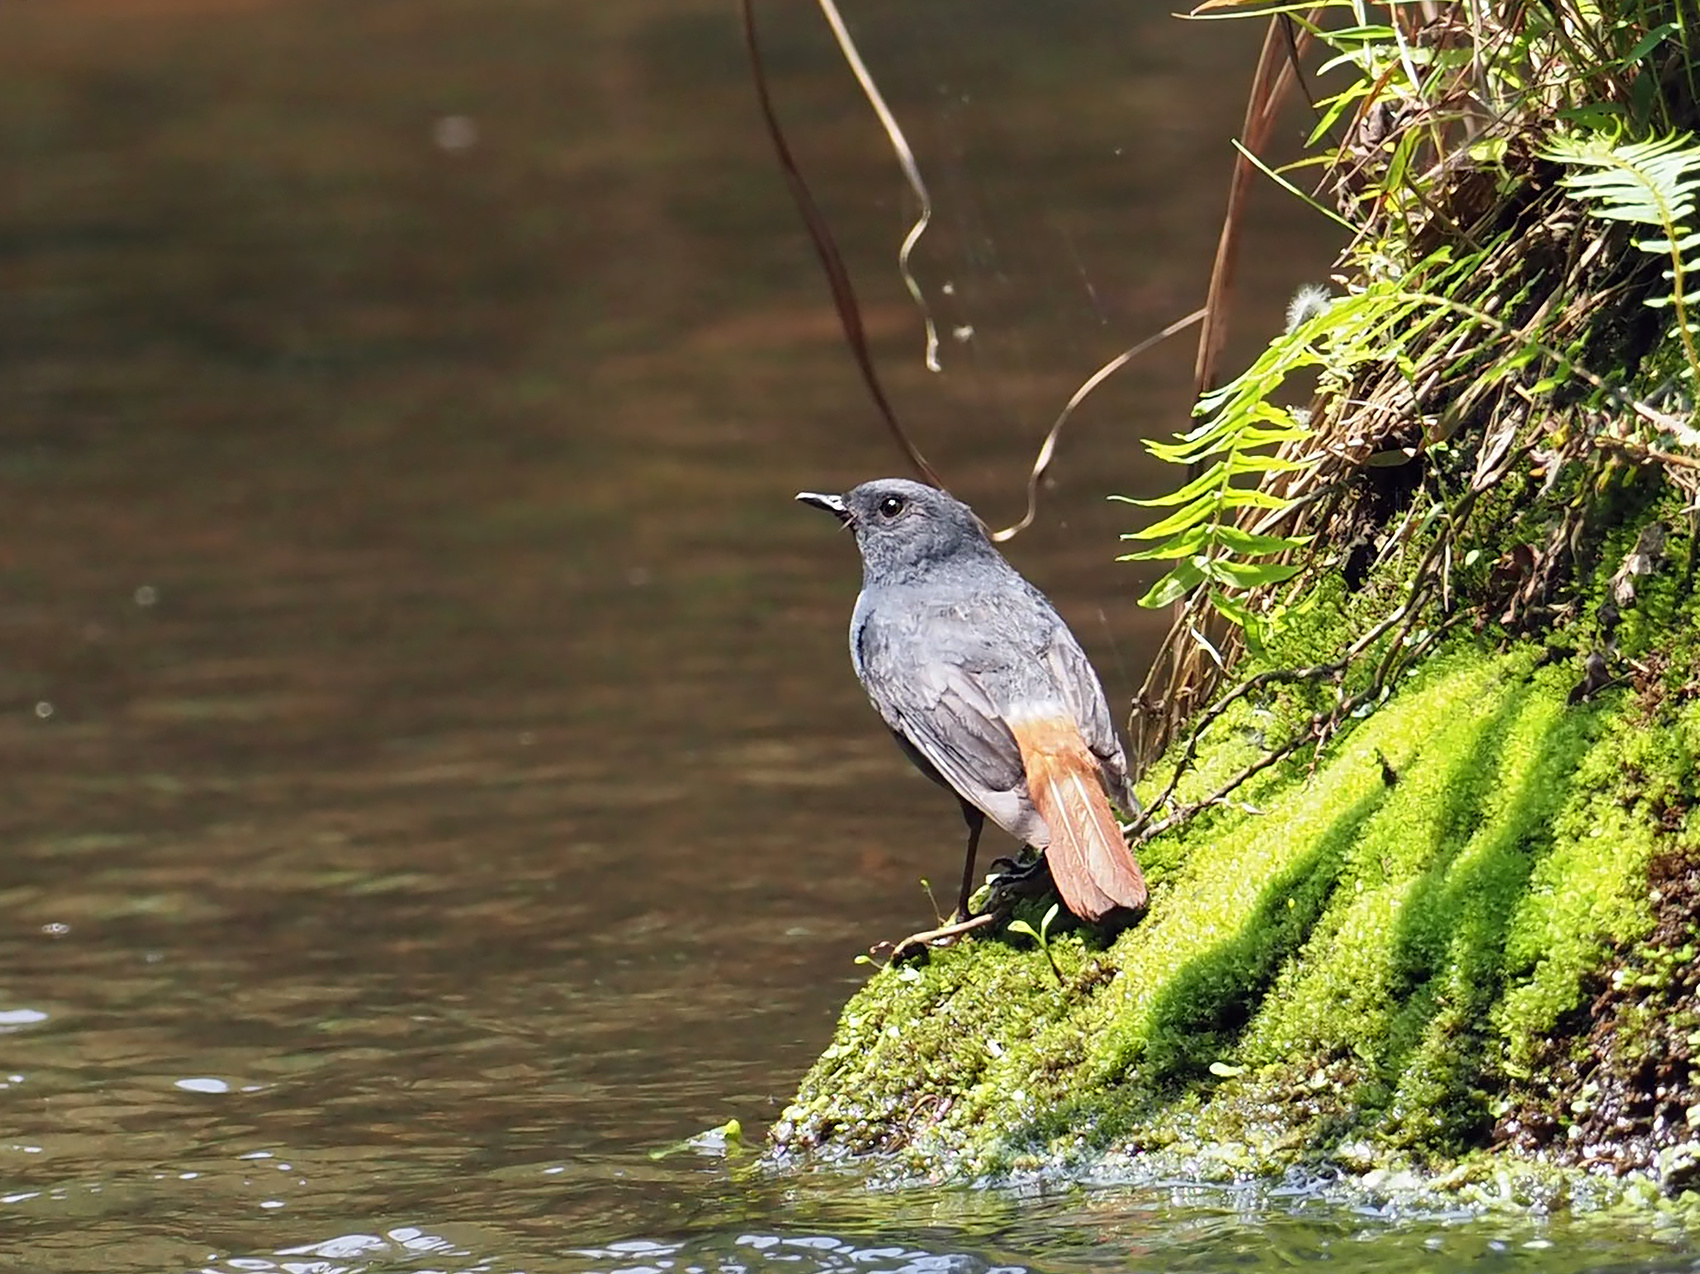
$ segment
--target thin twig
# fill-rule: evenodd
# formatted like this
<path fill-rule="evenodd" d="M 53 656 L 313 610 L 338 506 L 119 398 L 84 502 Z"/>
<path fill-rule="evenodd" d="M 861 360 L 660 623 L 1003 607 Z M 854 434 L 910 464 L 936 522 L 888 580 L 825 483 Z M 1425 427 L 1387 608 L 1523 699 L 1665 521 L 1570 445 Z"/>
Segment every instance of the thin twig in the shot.
<path fill-rule="evenodd" d="M 867 68 L 833 0 L 817 0 L 846 61 L 886 134 L 905 178 L 918 202 L 918 215 L 902 242 L 898 253 L 898 268 L 905 286 L 921 314 L 926 334 L 925 364 L 933 373 L 941 370 L 936 326 L 922 290 L 909 264 L 912 252 L 930 224 L 932 213 L 931 199 L 912 149 Z"/>
<path fill-rule="evenodd" d="M 1314 742 L 1320 747 L 1334 731 L 1325 724 L 1321 727 L 1314 719 L 1307 729 L 1297 732 L 1282 744 L 1250 763 L 1209 796 L 1175 810 L 1169 817 L 1135 830 L 1132 843 L 1136 847 L 1171 829 L 1187 822 L 1205 809 L 1224 802 L 1227 797 L 1259 773 L 1282 760 L 1307 743 Z M 1380 695 L 1385 683 L 1378 681 L 1337 706 L 1332 718 L 1334 723 L 1356 711 Z M 1419 658 L 1433 648 L 1439 638 L 1463 618 L 1463 611 L 1439 625 L 1409 653 L 1411 658 Z"/>
<path fill-rule="evenodd" d="M 1686 469 L 1700 470 L 1700 457 L 1690 456 L 1658 449 L 1630 440 L 1608 435 L 1598 435 L 1589 440 L 1593 445 L 1622 454 L 1643 462 L 1658 463 Z"/>
<path fill-rule="evenodd" d="M 824 271 L 844 334 L 864 383 L 892 437 L 917 472 L 930 484 L 941 487 L 946 485 L 902 427 L 886 395 L 874 365 L 855 289 L 831 230 L 797 164 L 777 115 L 756 29 L 752 0 L 740 0 L 744 34 L 760 111 L 789 190 Z"/>
<path fill-rule="evenodd" d="M 1216 368 L 1226 343 L 1228 303 L 1240 249 L 1245 206 L 1256 169 L 1243 153 L 1235 156 L 1226 207 L 1205 304 L 1206 315 L 1195 360 L 1195 394 L 1200 397 L 1214 387 Z M 1281 14 L 1271 17 L 1248 99 L 1241 137 L 1244 147 L 1255 155 L 1265 151 L 1280 103 L 1296 79 L 1289 51 L 1296 46 Z M 1312 10 L 1306 25 L 1314 24 L 1319 11 Z"/>

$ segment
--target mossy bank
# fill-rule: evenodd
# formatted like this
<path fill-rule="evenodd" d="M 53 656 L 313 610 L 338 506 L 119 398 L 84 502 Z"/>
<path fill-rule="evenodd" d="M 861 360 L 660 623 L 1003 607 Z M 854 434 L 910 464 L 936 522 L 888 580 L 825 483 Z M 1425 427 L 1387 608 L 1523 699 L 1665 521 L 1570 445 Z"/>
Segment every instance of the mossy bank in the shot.
<path fill-rule="evenodd" d="M 1278 1174 L 1291 1168 L 1452 1171 L 1452 1185 L 1497 1180 L 1505 1162 L 1596 1164 L 1661 1173 L 1674 1185 L 1700 1160 L 1700 1096 L 1687 1057 L 1700 1032 L 1693 963 L 1700 854 L 1692 808 L 1700 723 L 1692 676 L 1695 607 L 1684 564 L 1690 544 L 1673 540 L 1665 570 L 1644 589 L 1638 610 L 1661 621 L 1640 625 L 1623 657 L 1649 672 L 1585 696 L 1583 662 L 1560 643 L 1457 637 L 1408 675 L 1386 703 L 1338 735 L 1312 763 L 1265 771 L 1227 804 L 1143 846 L 1155 893 L 1148 916 L 1104 946 L 1083 932 L 1049 936 L 1051 962 L 1023 936 L 966 942 L 919 965 L 880 970 L 846 1008 L 837 1035 L 772 1135 L 776 1149 L 888 1154 L 906 1172 L 975 1177 L 1058 1163 L 1139 1173 L 1141 1161 L 1211 1177 Z M 1259 750 L 1275 707 L 1250 700 L 1218 725 L 1181 790 L 1204 791 Z"/>
<path fill-rule="evenodd" d="M 1256 83 L 1268 93 L 1289 53 L 1329 43 L 1351 83 L 1317 102 L 1322 153 L 1300 163 L 1307 189 L 1331 188 L 1349 239 L 1335 274 L 1243 374 L 1201 396 L 1195 427 L 1148 447 L 1186 472 L 1132 535 L 1136 558 L 1168 563 L 1144 600 L 1177 616 L 1134 711 L 1147 808 L 1132 833 L 1155 889 L 1148 914 L 1120 935 L 1054 934 L 1045 953 L 1010 930 L 872 976 L 772 1135 L 775 1152 L 882 1153 L 906 1170 L 970 1177 L 1052 1165 L 1216 1177 L 1316 1169 L 1378 1179 L 1407 1171 L 1456 1189 L 1505 1193 L 1506 1173 L 1562 1193 L 1581 1180 L 1639 1180 L 1678 1194 L 1700 1176 L 1700 972 L 1700 820 L 1693 814 L 1700 735 L 1700 631 L 1694 530 L 1700 503 L 1700 288 L 1700 32 L 1678 4 L 1458 1 L 1418 9 L 1324 4 L 1269 44 Z"/>

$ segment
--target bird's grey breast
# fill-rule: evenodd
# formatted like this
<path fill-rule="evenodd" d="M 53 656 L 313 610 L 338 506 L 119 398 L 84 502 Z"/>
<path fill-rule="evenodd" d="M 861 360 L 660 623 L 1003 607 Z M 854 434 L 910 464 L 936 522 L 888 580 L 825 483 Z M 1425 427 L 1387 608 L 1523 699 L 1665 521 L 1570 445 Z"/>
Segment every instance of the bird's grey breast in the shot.
<path fill-rule="evenodd" d="M 852 613 L 849 629 L 849 648 L 853 668 L 859 680 L 866 685 L 867 678 L 863 651 L 866 627 L 869 619 L 871 607 L 868 588 L 864 588 L 859 594 Z"/>
<path fill-rule="evenodd" d="M 1057 621 L 1047 607 L 1033 608 L 1030 597 L 1019 592 L 957 586 L 937 580 L 927 585 L 881 585 L 864 588 L 853 614 L 850 633 L 852 662 L 864 683 L 873 677 L 925 678 L 930 670 L 949 665 L 970 679 L 1000 688 L 1020 673 L 1037 674 Z"/>

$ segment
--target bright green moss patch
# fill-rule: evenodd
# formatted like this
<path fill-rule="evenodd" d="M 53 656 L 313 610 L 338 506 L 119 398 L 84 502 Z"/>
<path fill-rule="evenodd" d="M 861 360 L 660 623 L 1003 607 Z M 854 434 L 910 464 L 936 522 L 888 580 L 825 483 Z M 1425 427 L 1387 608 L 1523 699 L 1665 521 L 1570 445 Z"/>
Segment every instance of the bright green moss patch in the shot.
<path fill-rule="evenodd" d="M 1539 1046 L 1577 1002 L 1583 977 L 1599 967 L 1608 948 L 1644 937 L 1651 927 L 1647 880 L 1648 867 L 1662 835 L 1657 822 L 1649 817 L 1641 784 L 1644 764 L 1668 765 L 1678 760 L 1668 729 L 1629 730 L 1618 712 L 1572 776 L 1570 795 L 1556 815 L 1553 831 L 1556 848 L 1537 866 L 1527 892 L 1513 917 L 1504 955 L 1512 987 L 1495 1014 L 1510 1045 L 1513 1070 L 1528 1066 L 1531 1050 Z"/>

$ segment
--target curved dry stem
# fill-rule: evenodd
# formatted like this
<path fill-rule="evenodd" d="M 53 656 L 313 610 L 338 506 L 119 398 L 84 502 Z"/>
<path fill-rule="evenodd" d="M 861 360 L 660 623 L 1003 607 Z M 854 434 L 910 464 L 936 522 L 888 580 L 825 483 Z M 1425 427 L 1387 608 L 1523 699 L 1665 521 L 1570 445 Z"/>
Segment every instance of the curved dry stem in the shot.
<path fill-rule="evenodd" d="M 933 373 L 941 370 L 936 326 L 923 291 L 911 268 L 910 259 L 915 247 L 930 225 L 932 214 L 931 199 L 912 149 L 863 60 L 833 0 L 817 0 L 846 61 L 886 134 L 907 183 L 917 199 L 918 215 L 899 247 L 898 266 L 905 287 L 919 310 L 925 329 L 925 364 Z"/>
<path fill-rule="evenodd" d="M 1016 523 L 992 533 L 990 538 L 995 542 L 1007 542 L 1031 525 L 1036 517 L 1039 486 L 1051 463 L 1059 436 L 1075 410 L 1098 386 L 1131 361 L 1163 341 L 1202 319 L 1207 311 L 1201 308 L 1171 323 L 1115 357 L 1095 371 L 1071 396 L 1047 433 L 1039 449 L 1027 480 L 1027 506 L 1023 517 Z"/>
<path fill-rule="evenodd" d="M 875 368 L 855 288 L 831 230 L 795 160 L 772 97 L 754 15 L 753 0 L 740 0 L 743 31 L 759 108 L 788 189 L 799 212 L 826 277 L 845 338 L 862 379 L 891 436 L 913 467 L 927 482 L 942 488 L 945 484 L 901 425 Z"/>

